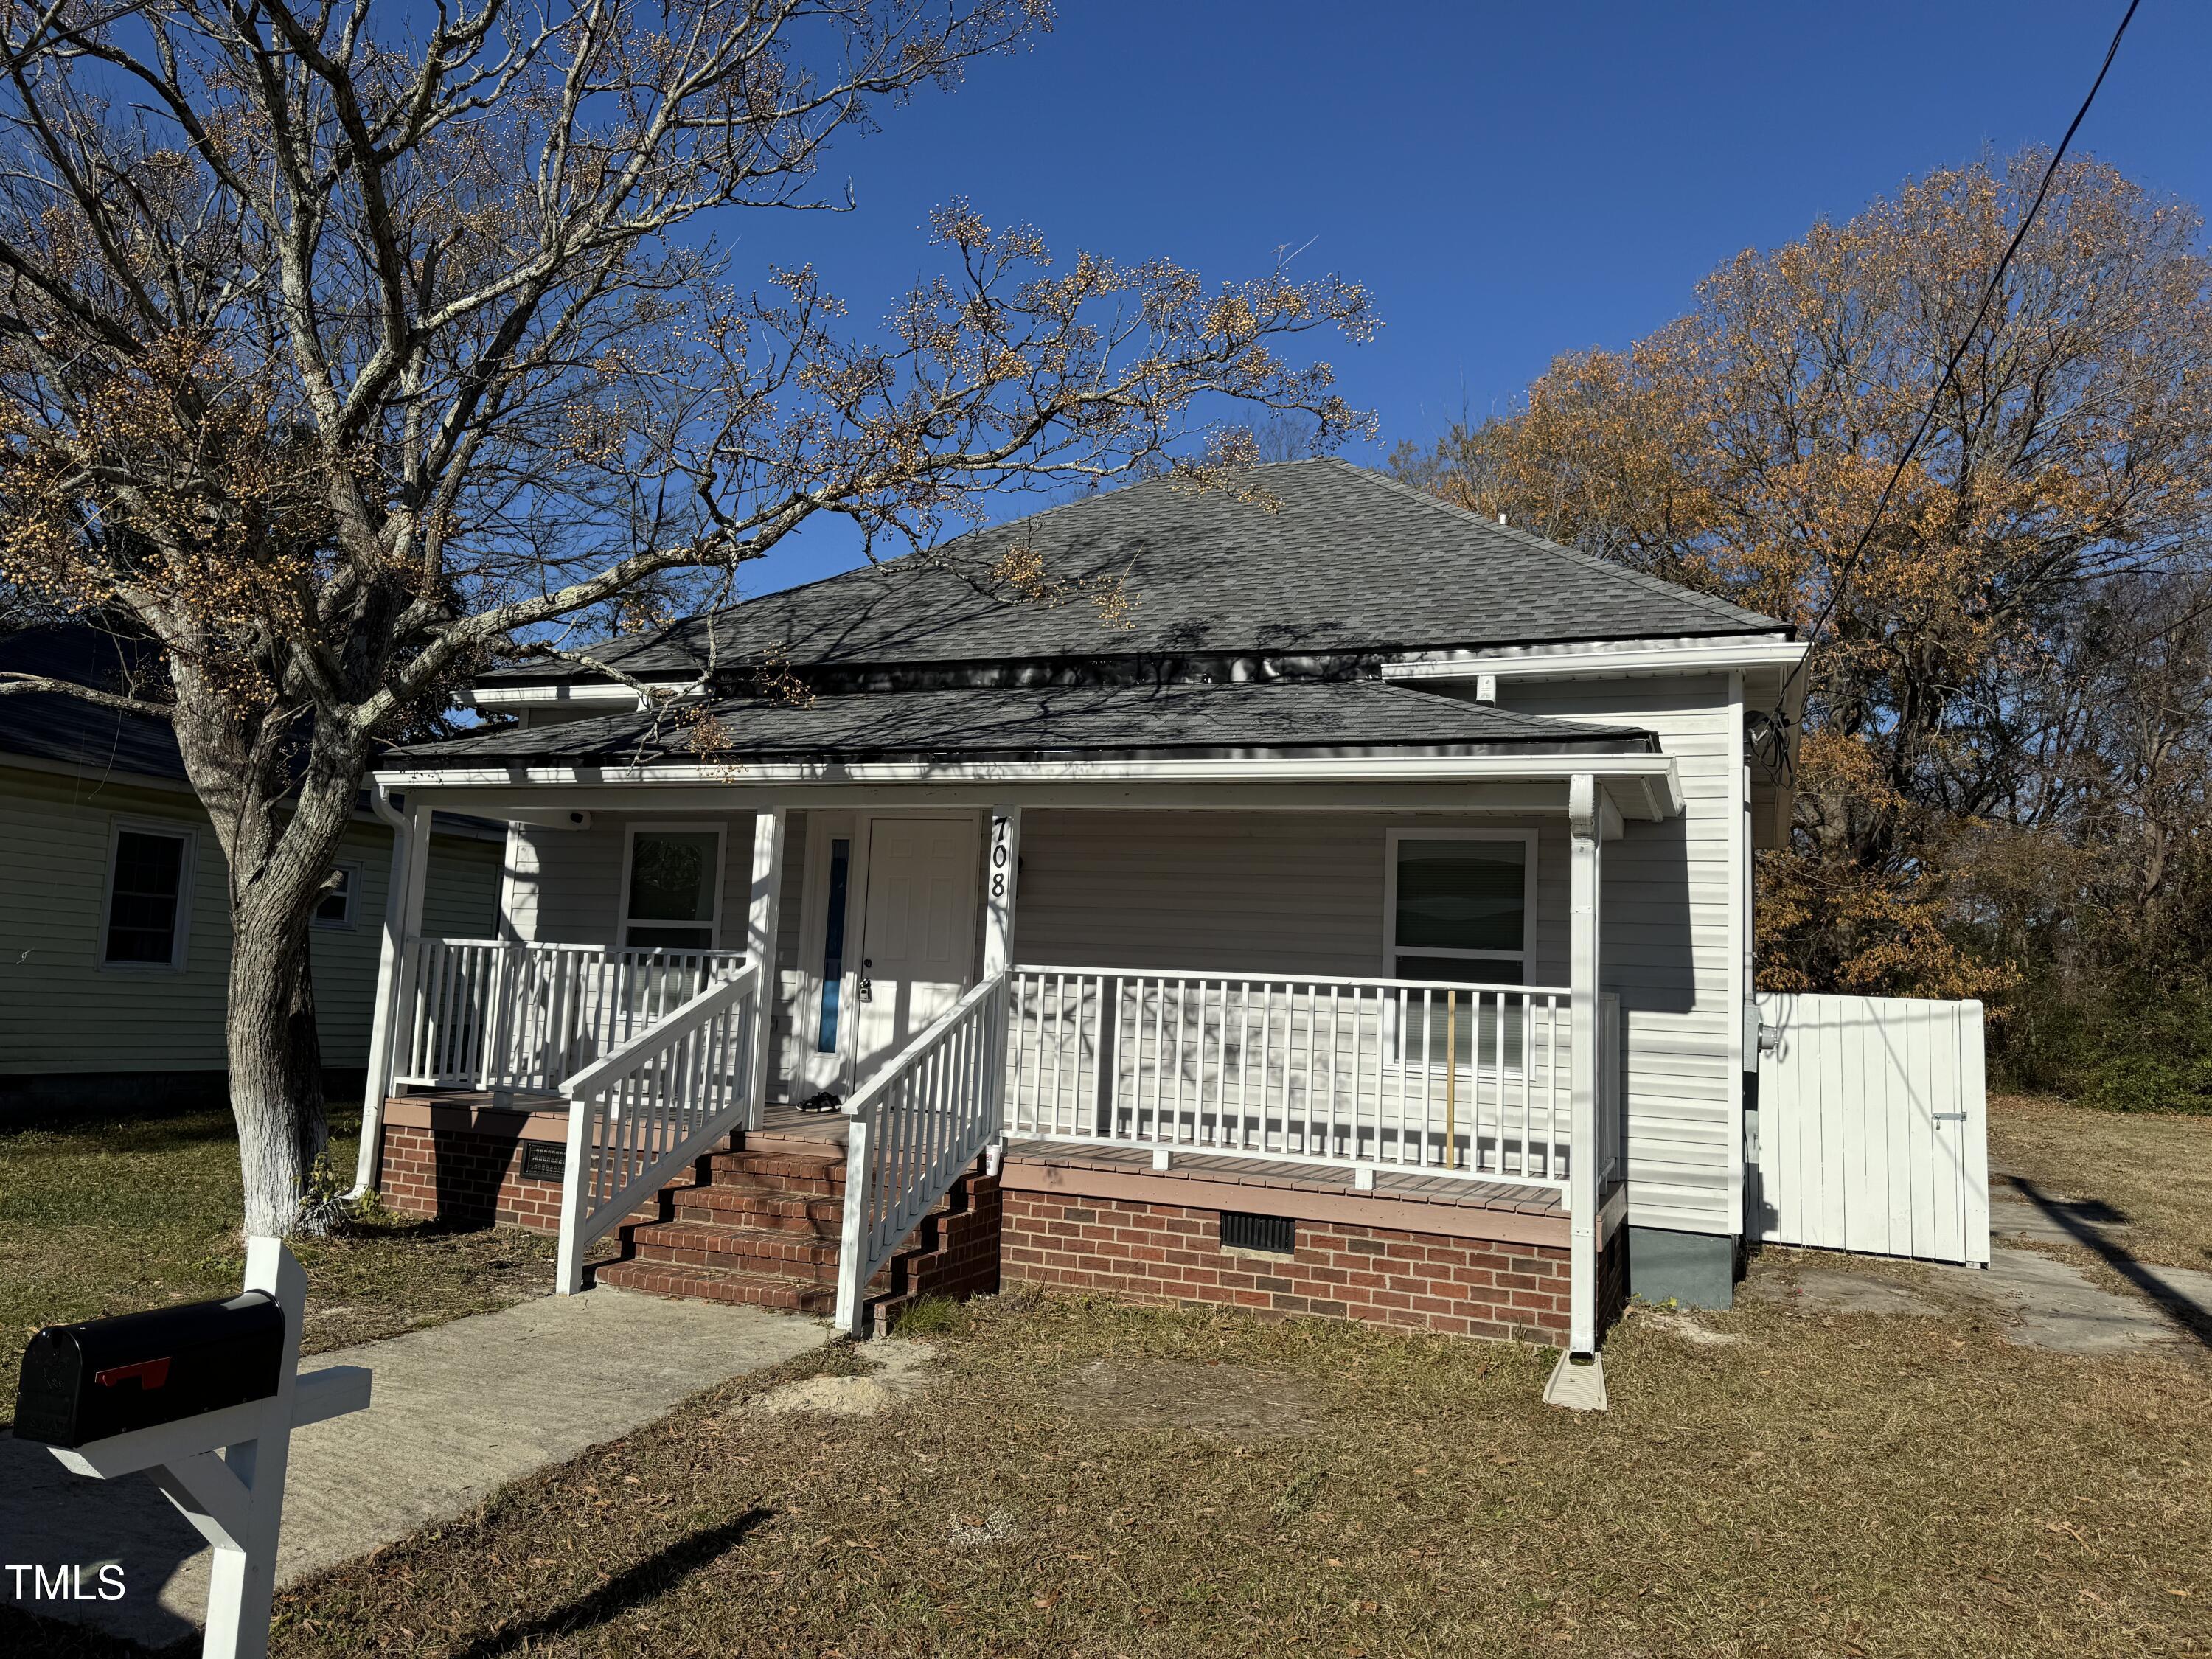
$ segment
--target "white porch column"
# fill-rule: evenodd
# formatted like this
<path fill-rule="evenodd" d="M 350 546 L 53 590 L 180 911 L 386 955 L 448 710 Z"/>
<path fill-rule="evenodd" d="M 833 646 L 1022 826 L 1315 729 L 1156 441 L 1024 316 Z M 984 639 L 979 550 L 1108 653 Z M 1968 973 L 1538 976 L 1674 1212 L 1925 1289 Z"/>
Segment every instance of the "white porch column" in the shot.
<path fill-rule="evenodd" d="M 757 1018 L 748 1103 L 747 1127 L 757 1130 L 764 1125 L 766 1089 L 775 1053 L 775 1018 L 779 998 L 779 977 L 776 963 L 781 875 L 784 860 L 787 809 L 776 807 L 757 814 L 754 836 L 746 951 L 758 968 Z"/>
<path fill-rule="evenodd" d="M 1000 803 L 991 809 L 988 830 L 985 881 L 985 921 L 982 970 L 984 979 L 1009 971 L 1012 966 L 1020 859 L 1022 809 L 1018 804 Z M 999 1128 L 986 1154 L 986 1170 L 995 1174 L 1002 1164 L 1006 1143 L 1005 1107 L 1007 1036 L 1012 1006 L 1011 981 L 1000 996 L 990 1054 Z"/>
<path fill-rule="evenodd" d="M 410 943 L 420 933 L 427 880 L 432 810 L 426 803 L 403 812 L 394 809 L 381 787 L 373 787 L 371 799 L 379 817 L 392 827 L 393 838 L 367 1072 L 355 1195 L 373 1188 L 378 1175 L 382 1110 L 400 1060 L 411 1037 L 412 988 L 416 953 Z"/>
<path fill-rule="evenodd" d="M 987 979 L 1011 966 L 1019 864 L 1022 810 L 1018 805 L 1003 804 L 992 807 L 989 826 L 985 888 L 986 919 L 983 945 L 982 976 Z"/>
<path fill-rule="evenodd" d="M 1600 886 L 1602 826 L 1595 781 L 1590 775 L 1575 775 L 1571 781 L 1569 806 L 1571 836 L 1570 958 L 1572 1146 L 1571 1168 L 1571 1352 L 1589 1356 L 1596 1350 L 1597 1118 L 1600 1097 Z"/>

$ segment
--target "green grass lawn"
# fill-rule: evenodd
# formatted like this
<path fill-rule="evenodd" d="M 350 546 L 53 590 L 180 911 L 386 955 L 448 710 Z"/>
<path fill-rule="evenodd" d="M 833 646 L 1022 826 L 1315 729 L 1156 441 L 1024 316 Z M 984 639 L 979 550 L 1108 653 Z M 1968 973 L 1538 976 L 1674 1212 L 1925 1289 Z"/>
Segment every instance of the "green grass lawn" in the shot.
<path fill-rule="evenodd" d="M 0 1127 L 0 1373 L 7 1381 L 0 1421 L 11 1420 L 21 1349 L 40 1327 L 236 1292 L 243 1273 L 242 1203 L 235 1133 L 227 1110 L 135 1118 L 65 1112 Z M 311 1302 L 302 1344 L 309 1352 L 353 1345 L 550 1291 L 552 1241 L 508 1228 L 463 1233 L 392 1217 L 294 1246 L 308 1273 Z M 358 1124 L 335 1112 L 331 1157 L 340 1170 L 352 1169 Z"/>

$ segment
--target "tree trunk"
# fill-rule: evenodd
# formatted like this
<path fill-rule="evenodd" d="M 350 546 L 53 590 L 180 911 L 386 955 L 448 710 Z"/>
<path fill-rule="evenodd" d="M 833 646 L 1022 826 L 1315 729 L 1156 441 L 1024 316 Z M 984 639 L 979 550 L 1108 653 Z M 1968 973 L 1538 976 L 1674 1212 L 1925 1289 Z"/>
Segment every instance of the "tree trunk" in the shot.
<path fill-rule="evenodd" d="M 239 1135 L 247 1234 L 284 1237 L 298 1229 L 314 1166 L 328 1138 L 308 945 L 313 914 L 348 826 L 367 760 L 365 744 L 337 720 L 252 705 L 188 656 L 172 654 L 176 697 L 173 723 L 188 774 L 210 817 L 228 865 L 231 945 L 226 1024 L 230 1098 Z M 283 734 L 305 728 L 304 753 L 289 749 Z"/>
<path fill-rule="evenodd" d="M 227 1021 L 230 1099 L 239 1135 L 248 1236 L 285 1237 L 298 1230 L 314 1165 L 327 1140 L 327 1127 L 307 928 L 264 914 L 258 905 L 234 912 Z"/>

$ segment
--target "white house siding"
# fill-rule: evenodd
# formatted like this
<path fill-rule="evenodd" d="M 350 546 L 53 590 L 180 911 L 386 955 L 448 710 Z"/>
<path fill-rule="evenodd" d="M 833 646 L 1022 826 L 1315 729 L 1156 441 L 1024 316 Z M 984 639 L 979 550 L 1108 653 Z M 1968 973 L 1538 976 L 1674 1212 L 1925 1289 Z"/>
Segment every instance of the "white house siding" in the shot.
<path fill-rule="evenodd" d="M 1731 825 L 1741 821 L 1743 787 L 1732 722 L 1740 721 L 1725 675 L 1566 682 L 1500 682 L 1500 705 L 1524 713 L 1634 725 L 1656 732 L 1678 767 L 1686 806 L 1681 818 L 1658 823 L 1628 822 L 1622 839 L 1605 844 L 1602 855 L 1601 981 L 1620 997 L 1628 1060 L 1629 1218 L 1636 1225 L 1725 1235 L 1741 1231 L 1741 1076 L 1731 1069 L 1743 991 L 1730 957 L 1737 938 L 1730 911 L 1739 900 Z"/>
<path fill-rule="evenodd" d="M 755 816 L 750 813 L 622 815 L 594 811 L 587 828 L 564 830 L 516 824 L 508 841 L 508 872 L 502 902 L 507 926 L 515 939 L 532 942 L 619 945 L 623 896 L 621 888 L 628 832 L 632 823 L 683 824 L 688 828 L 723 828 L 724 867 L 714 947 L 731 950 L 744 949 Z"/>
<path fill-rule="evenodd" d="M 622 875 L 629 828 L 639 823 L 721 825 L 725 831 L 723 881 L 715 935 L 717 949 L 745 949 L 756 816 L 750 813 L 623 815 L 593 812 L 588 829 L 566 830 L 518 824 L 510 832 L 507 852 L 507 873 L 502 891 L 503 935 L 527 942 L 618 945 Z M 800 984 L 799 953 L 805 846 L 805 814 L 787 814 L 778 919 L 777 1077 L 788 1077 L 793 1008 Z"/>
<path fill-rule="evenodd" d="M 226 1065 L 222 1028 L 228 952 L 226 866 L 204 814 L 183 792 L 5 768 L 0 770 L 0 1075 L 222 1070 Z M 100 962 L 111 830 L 118 820 L 188 830 L 196 835 L 185 962 L 179 969 L 103 968 Z M 361 869 L 352 927 L 315 929 L 311 944 L 325 1064 L 337 1068 L 364 1066 L 390 857 L 389 830 L 367 821 L 349 829 L 338 857 Z M 425 908 L 483 936 L 494 925 L 499 852 L 497 843 L 442 836 L 434 837 Z"/>
<path fill-rule="evenodd" d="M 1530 982 L 1563 987 L 1566 981 L 1567 840 L 1564 820 L 1481 814 L 1259 811 L 1035 811 L 1024 815 L 1015 948 L 1020 963 L 1203 971 L 1386 976 L 1383 904 L 1389 830 L 1468 828 L 1534 830 L 1537 837 L 1537 921 Z"/>

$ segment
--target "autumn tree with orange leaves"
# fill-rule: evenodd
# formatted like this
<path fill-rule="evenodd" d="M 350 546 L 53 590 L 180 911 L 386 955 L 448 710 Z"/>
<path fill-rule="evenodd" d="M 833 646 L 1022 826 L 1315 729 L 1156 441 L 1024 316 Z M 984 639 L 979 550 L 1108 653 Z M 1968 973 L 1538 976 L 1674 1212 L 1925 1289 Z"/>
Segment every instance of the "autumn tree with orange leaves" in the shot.
<path fill-rule="evenodd" d="M 1979 326 L 1975 312 L 2049 161 L 2034 151 L 1931 173 L 1842 224 L 1821 223 L 1786 247 L 1737 255 L 1699 285 L 1695 309 L 1625 351 L 1594 350 L 1559 358 L 1516 412 L 1394 457 L 1400 473 L 1463 505 L 1792 621 L 1813 638 L 1791 845 L 1761 859 L 1757 917 L 1761 981 L 1770 988 L 1969 995 L 1999 992 L 2088 927 L 2161 903 L 2185 885 L 2205 822 L 2198 807 L 2169 811 L 2203 781 L 2188 721 L 2203 714 L 2202 629 L 2212 472 L 2212 276 L 2197 214 L 2090 160 L 2066 163 Z M 1873 537 L 1853 560 L 1884 485 L 1926 411 L 1946 361 L 1965 340 L 1964 356 Z M 2154 659 L 2176 671 L 2137 681 L 2102 726 L 2081 692 Z M 2136 725 L 2130 760 L 2112 753 L 2124 705 Z"/>
<path fill-rule="evenodd" d="M 727 249 L 771 246 L 796 210 L 845 205 L 816 175 L 826 149 L 1048 23 L 1044 0 L 624 0 L 580 4 L 162 3 L 103 7 L 0 1 L 0 578 L 60 605 L 94 611 L 150 644 L 159 672 L 124 690 L 0 675 L 0 691 L 58 691 L 168 720 L 228 863 L 232 943 L 227 1037 L 250 1231 L 290 1231 L 325 1132 L 307 927 L 377 744 L 442 704 L 474 667 L 547 625 L 726 593 L 732 576 L 808 522 L 835 516 L 890 550 L 925 546 L 975 519 L 988 492 L 1094 483 L 1135 471 L 1180 467 L 1201 485 L 1226 483 L 1253 447 L 1235 408 L 1304 420 L 1322 449 L 1365 423 L 1336 396 L 1327 365 L 1285 355 L 1301 334 L 1365 338 L 1374 318 L 1358 284 L 1267 273 L 1218 286 L 1165 259 L 1053 258 L 1036 231 L 988 224 L 957 202 L 937 215 L 923 282 L 854 316 L 801 260 L 735 265 Z"/>

